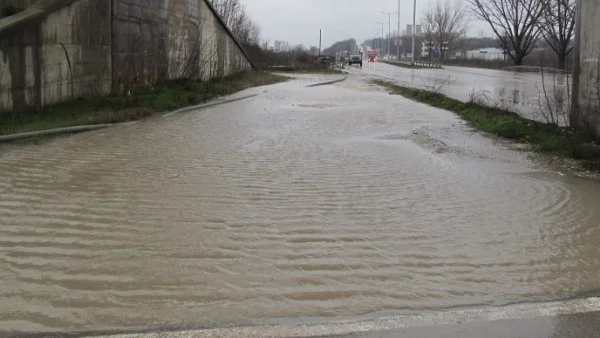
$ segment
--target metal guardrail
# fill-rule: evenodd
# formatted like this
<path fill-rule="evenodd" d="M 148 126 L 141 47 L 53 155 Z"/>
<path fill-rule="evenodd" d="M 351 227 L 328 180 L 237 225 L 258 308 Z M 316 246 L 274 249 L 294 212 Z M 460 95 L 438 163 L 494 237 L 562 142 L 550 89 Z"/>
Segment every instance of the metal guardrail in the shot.
<path fill-rule="evenodd" d="M 384 60 L 381 62 L 392 64 L 401 64 L 406 66 L 410 66 L 413 65 L 417 67 L 432 68 L 442 68 L 442 67 L 441 63 L 437 62 L 437 61 L 423 60 L 415 60 L 412 64 L 411 60 L 403 61 L 405 60 L 398 61 Z"/>

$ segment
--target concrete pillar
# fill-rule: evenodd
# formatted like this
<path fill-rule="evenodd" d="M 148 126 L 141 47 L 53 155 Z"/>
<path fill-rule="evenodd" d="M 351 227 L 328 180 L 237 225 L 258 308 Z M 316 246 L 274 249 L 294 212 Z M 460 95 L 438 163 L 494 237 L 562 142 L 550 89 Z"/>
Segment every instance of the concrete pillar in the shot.
<path fill-rule="evenodd" d="M 590 0 L 586 1 L 578 1 L 577 15 L 576 18 L 577 22 L 575 40 L 573 86 L 573 107 L 570 120 L 573 126 L 584 127 L 591 127 L 597 131 L 600 135 L 600 36 L 597 31 L 600 31 L 600 0 Z"/>

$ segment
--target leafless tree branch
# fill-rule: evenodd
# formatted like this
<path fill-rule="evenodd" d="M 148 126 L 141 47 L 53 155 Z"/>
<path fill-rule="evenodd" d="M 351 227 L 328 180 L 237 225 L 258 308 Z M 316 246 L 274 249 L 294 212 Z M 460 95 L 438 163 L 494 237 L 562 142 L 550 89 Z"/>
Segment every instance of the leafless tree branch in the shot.
<path fill-rule="evenodd" d="M 573 47 L 571 41 L 574 35 L 575 25 L 575 0 L 539 0 L 542 8 L 542 13 L 537 20 L 537 25 L 540 30 L 543 37 L 550 47 L 556 53 L 558 60 L 558 68 L 564 70 L 566 66 L 566 61 L 568 54 L 572 51 Z M 534 19 L 537 13 L 528 13 Z"/>
<path fill-rule="evenodd" d="M 521 66 L 524 57 L 531 53 L 541 33 L 538 21 L 544 12 L 541 0 L 467 0 L 472 6 L 473 11 L 477 17 L 487 22 L 501 42 L 502 46 L 516 65 Z"/>
<path fill-rule="evenodd" d="M 439 48 L 440 52 L 440 59 L 443 61 L 452 42 L 456 40 L 465 33 L 468 27 L 468 23 L 469 15 L 462 0 L 436 0 L 429 3 L 423 12 L 422 23 L 426 40 L 430 42 L 430 48 L 435 47 Z"/>

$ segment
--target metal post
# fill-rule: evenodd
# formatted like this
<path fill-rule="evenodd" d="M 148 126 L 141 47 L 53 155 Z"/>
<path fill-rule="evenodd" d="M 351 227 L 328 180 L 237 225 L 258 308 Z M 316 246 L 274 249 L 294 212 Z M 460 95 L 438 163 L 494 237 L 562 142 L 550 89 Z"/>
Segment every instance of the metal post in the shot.
<path fill-rule="evenodd" d="M 392 40 L 391 33 L 391 15 L 398 13 L 400 12 L 383 12 L 382 10 L 382 14 L 387 14 L 388 16 L 388 23 L 387 21 L 388 27 L 388 39 L 387 52 L 388 58 L 391 54 L 391 38 Z"/>
<path fill-rule="evenodd" d="M 381 43 L 381 54 L 383 54 L 384 50 L 384 28 L 385 22 L 377 22 L 377 24 L 381 24 L 381 34 L 382 38 Z"/>
<path fill-rule="evenodd" d="M 320 29 L 319 45 L 319 58 L 321 55 L 322 39 L 322 30 Z"/>
<path fill-rule="evenodd" d="M 414 65 L 415 57 L 415 45 L 416 25 L 416 0 L 414 0 L 413 9 L 413 22 L 412 31 L 413 29 L 412 38 L 412 56 L 411 65 Z"/>
<path fill-rule="evenodd" d="M 397 61 L 400 61 L 400 21 L 400 4 L 401 0 L 398 0 L 398 18 L 397 23 L 398 27 L 397 36 Z"/>
<path fill-rule="evenodd" d="M 381 49 L 383 55 L 384 47 L 384 27 L 385 23 L 380 24 L 382 25 L 381 34 L 382 38 L 381 43 Z"/>
<path fill-rule="evenodd" d="M 379 30 L 377 29 L 373 29 L 375 36 L 373 39 L 373 46 L 372 46 L 376 51 L 378 47 L 377 39 L 378 40 L 379 38 Z"/>
<path fill-rule="evenodd" d="M 383 55 L 384 49 L 384 27 L 385 23 L 382 24 L 382 29 L 381 33 L 382 37 L 381 44 L 382 44 L 381 49 Z"/>
<path fill-rule="evenodd" d="M 390 55 L 391 41 L 391 13 L 389 13 L 388 16 L 388 51 L 387 49 L 388 59 Z"/>

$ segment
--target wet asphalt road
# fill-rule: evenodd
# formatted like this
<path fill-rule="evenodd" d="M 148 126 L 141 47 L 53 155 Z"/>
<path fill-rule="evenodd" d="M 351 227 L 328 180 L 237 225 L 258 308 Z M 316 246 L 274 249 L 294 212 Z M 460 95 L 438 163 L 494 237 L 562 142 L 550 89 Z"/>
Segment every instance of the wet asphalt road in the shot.
<path fill-rule="evenodd" d="M 531 318 L 476 322 L 464 324 L 442 325 L 426 327 L 380 331 L 373 331 L 365 333 L 356 333 L 337 336 L 341 338 L 391 338 L 395 337 L 404 338 L 519 338 L 594 338 L 600 336 L 600 312 L 585 313 Z"/>
<path fill-rule="evenodd" d="M 418 314 L 359 321 L 332 322 L 317 324 L 286 324 L 266 326 L 238 327 L 215 329 L 184 329 L 169 331 L 149 331 L 138 333 L 117 333 L 110 335 L 97 334 L 93 336 L 101 338 L 196 338 L 221 337 L 225 338 L 238 337 L 291 337 L 304 338 L 313 337 L 362 338 L 463 338 L 595 338 L 600 336 L 600 298 L 583 298 L 558 302 L 517 304 L 503 307 L 486 308 L 459 309 L 444 311 L 426 311 Z M 20 338 L 38 338 L 39 336 L 24 336 Z M 73 335 L 72 337 L 86 337 L 89 335 Z"/>
<path fill-rule="evenodd" d="M 369 84 L 369 72 L 354 71 L 346 82 L 327 87 L 305 88 L 310 84 L 331 78 L 304 76 L 285 84 L 249 90 L 238 95 L 261 94 L 250 99 L 216 107 L 58 139 L 39 145 L 0 148 L 1 200 L 0 211 L 0 330 L 31 332 L 102 330 L 194 324 L 212 327 L 239 327 L 206 332 L 168 332 L 163 336 L 304 336 L 349 334 L 366 331 L 388 336 L 437 334 L 447 330 L 438 326 L 461 322 L 465 325 L 447 327 L 450 332 L 468 329 L 494 332 L 514 326 L 544 334 L 562 316 L 594 318 L 600 308 L 596 299 L 520 308 L 497 308 L 500 304 L 563 299 L 598 288 L 600 261 L 598 253 L 600 184 L 594 181 L 563 175 L 532 160 L 526 155 L 469 130 L 455 115 L 395 96 Z M 450 307 L 473 308 L 472 312 L 453 312 L 445 316 L 429 310 Z M 381 315 L 407 312 L 423 314 L 419 317 L 401 317 L 382 322 Z M 361 318 L 359 323 L 339 324 L 342 318 Z M 306 321 L 315 325 L 280 325 L 285 322 Z"/>

